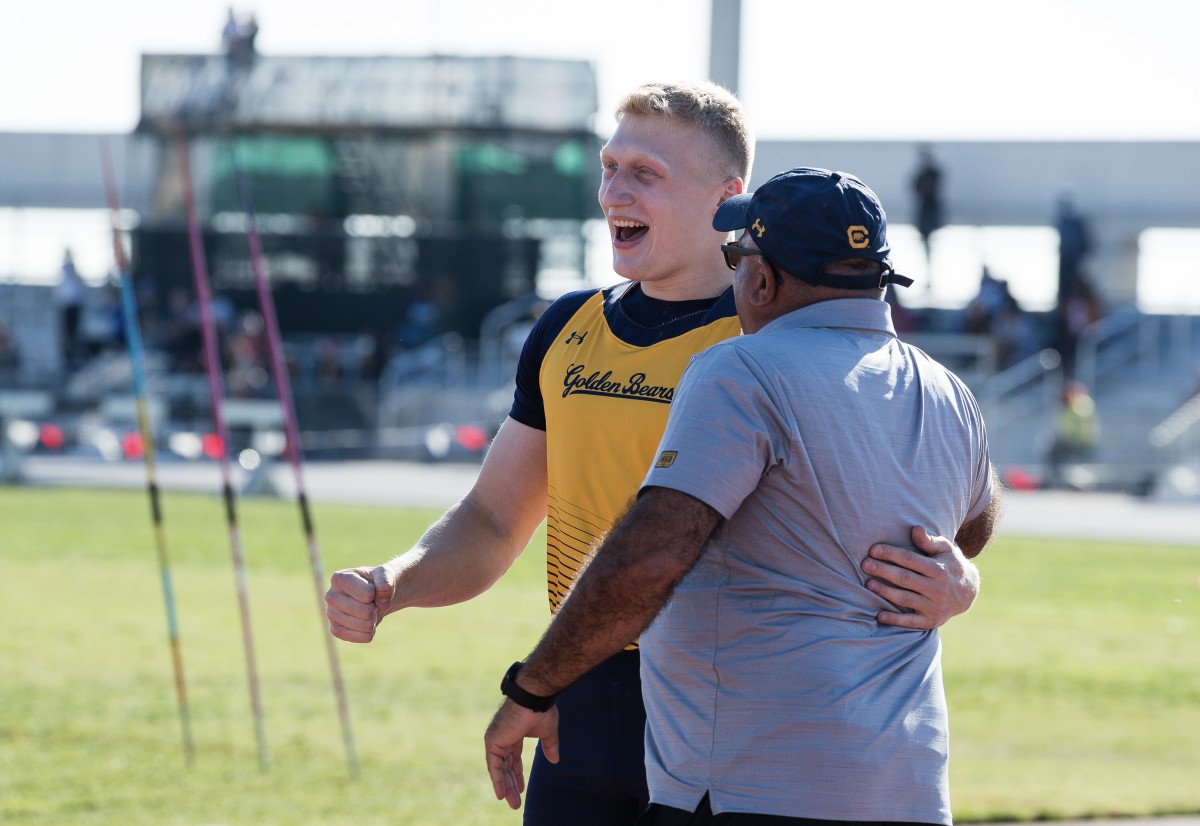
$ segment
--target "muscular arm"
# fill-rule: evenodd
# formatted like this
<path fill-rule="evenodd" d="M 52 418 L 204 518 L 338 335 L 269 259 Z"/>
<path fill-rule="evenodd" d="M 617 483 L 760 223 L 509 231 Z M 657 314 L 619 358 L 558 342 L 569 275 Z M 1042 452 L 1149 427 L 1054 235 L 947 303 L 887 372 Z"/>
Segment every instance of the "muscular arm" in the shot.
<path fill-rule="evenodd" d="M 406 607 L 434 607 L 466 601 L 488 589 L 506 571 L 524 549 L 546 513 L 546 433 L 507 418 L 490 447 L 480 473 L 470 492 L 429 528 L 413 548 L 387 564 L 397 570 L 395 593 L 385 614 Z"/>
<path fill-rule="evenodd" d="M 545 697 L 562 690 L 596 665 L 622 649 L 646 628 L 666 603 L 677 584 L 696 562 L 706 541 L 721 519 L 717 512 L 692 496 L 666 488 L 648 487 L 596 553 L 516 679 L 520 687 Z M 512 808 L 518 808 L 524 787 L 522 756 L 524 737 L 540 737 L 543 752 L 549 761 L 558 762 L 557 710 L 538 715 L 508 700 L 502 704 L 485 733 L 486 761 L 497 799 L 505 799 Z"/>
<path fill-rule="evenodd" d="M 476 482 L 469 493 L 434 523 L 411 549 L 381 566 L 344 569 L 333 574 L 326 596 L 326 614 L 334 637 L 353 642 L 370 642 L 381 618 L 404 607 L 434 607 L 466 601 L 488 589 L 510 566 L 524 548 L 546 512 L 546 433 L 509 419 L 501 427 L 488 452 Z"/>
<path fill-rule="evenodd" d="M 690 495 L 667 488 L 653 487 L 646 489 L 622 521 L 601 546 L 521 671 L 519 684 L 536 694 L 552 694 L 567 687 L 583 674 L 636 639 L 665 605 L 678 582 L 691 569 L 721 517 L 714 509 Z"/>

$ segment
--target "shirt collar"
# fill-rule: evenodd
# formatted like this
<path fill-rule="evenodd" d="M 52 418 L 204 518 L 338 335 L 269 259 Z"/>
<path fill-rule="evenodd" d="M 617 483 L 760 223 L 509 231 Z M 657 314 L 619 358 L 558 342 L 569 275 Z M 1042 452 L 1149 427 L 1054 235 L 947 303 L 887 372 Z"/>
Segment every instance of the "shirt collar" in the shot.
<path fill-rule="evenodd" d="M 856 329 L 889 335 L 895 337 L 896 333 L 891 317 L 890 308 L 886 301 L 878 299 L 854 298 L 823 300 L 790 312 L 772 321 L 762 328 L 760 332 L 806 328 L 841 328 Z"/>

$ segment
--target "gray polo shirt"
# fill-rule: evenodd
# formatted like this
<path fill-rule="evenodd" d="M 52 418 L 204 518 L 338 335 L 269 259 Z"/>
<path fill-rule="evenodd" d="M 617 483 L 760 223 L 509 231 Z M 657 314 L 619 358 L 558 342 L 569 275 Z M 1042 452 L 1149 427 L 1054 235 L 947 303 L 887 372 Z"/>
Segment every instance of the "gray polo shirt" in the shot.
<path fill-rule="evenodd" d="M 886 303 L 868 299 L 839 299 L 814 304 L 775 320 L 758 333 L 718 343 L 695 358 L 686 371 L 674 401 L 656 465 L 643 484 L 681 490 L 709 504 L 726 518 L 658 618 L 641 637 L 643 689 L 647 708 L 647 767 L 652 801 L 692 811 L 707 790 L 714 812 L 749 812 L 820 819 L 952 822 L 947 780 L 948 728 L 937 633 L 882 626 L 874 617 L 887 603 L 867 589 L 860 564 L 875 541 L 911 547 L 910 528 L 915 525 L 952 538 L 963 523 L 981 513 L 992 496 L 986 433 L 975 399 L 960 380 L 921 351 L 896 339 Z"/>

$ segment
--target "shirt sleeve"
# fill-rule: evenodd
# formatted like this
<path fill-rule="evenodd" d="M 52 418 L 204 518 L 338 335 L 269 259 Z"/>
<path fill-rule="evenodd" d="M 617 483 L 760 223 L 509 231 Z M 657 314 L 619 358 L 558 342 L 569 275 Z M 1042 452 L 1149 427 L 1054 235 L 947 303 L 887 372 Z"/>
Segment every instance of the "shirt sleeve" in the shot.
<path fill-rule="evenodd" d="M 966 521 L 974 519 L 984 512 L 994 495 L 989 446 L 984 419 L 973 396 L 968 389 L 966 392 L 970 401 L 971 418 L 974 423 L 976 447 L 978 451 L 975 468 L 973 490 Z"/>
<path fill-rule="evenodd" d="M 532 428 L 546 431 L 544 402 L 540 387 L 540 373 L 543 360 L 558 335 L 583 304 L 598 291 L 588 290 L 569 293 L 552 303 L 538 318 L 523 344 L 516 371 L 514 399 L 508 415 L 515 420 Z"/>
<path fill-rule="evenodd" d="M 642 485 L 676 489 L 701 500 L 729 519 L 758 485 L 761 478 L 782 460 L 786 449 L 775 397 L 753 360 L 731 342 L 721 343 L 694 357 L 681 380 L 655 460 Z"/>

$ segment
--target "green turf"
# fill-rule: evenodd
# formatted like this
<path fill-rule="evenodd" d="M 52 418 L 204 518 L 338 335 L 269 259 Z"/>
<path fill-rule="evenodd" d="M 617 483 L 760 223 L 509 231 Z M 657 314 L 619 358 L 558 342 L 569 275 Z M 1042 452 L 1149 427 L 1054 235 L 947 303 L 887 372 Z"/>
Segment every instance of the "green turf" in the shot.
<path fill-rule="evenodd" d="M 944 661 L 952 731 L 951 781 L 956 815 L 961 819 L 1145 815 L 1200 811 L 1200 548 L 1054 540 L 1001 539 L 982 556 L 983 594 L 973 611 L 943 628 Z"/>
<path fill-rule="evenodd" d="M 195 767 L 185 769 L 159 576 L 145 493 L 0 487 L 0 675 L 0 822 L 19 824 L 516 824 L 520 817 L 492 798 L 482 758 L 482 731 L 499 701 L 497 682 L 507 664 L 531 648 L 547 619 L 541 557 L 530 551 L 491 592 L 465 606 L 397 614 L 370 646 L 337 645 L 348 689 L 363 777 L 350 782 L 321 633 L 320 614 L 295 504 L 250 498 L 239 504 L 271 768 L 259 771 L 227 531 L 220 501 L 214 496 L 167 494 L 164 507 L 197 752 Z M 1000 539 L 983 556 L 984 594 L 974 610 L 944 629 L 946 679 L 952 717 L 952 789 L 958 820 L 1163 814 L 1200 810 L 1200 548 Z M 437 513 L 382 508 L 317 505 L 315 517 L 326 569 L 377 561 L 405 548 Z"/>

